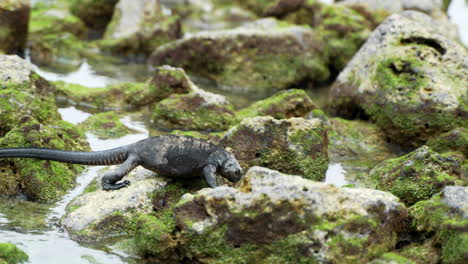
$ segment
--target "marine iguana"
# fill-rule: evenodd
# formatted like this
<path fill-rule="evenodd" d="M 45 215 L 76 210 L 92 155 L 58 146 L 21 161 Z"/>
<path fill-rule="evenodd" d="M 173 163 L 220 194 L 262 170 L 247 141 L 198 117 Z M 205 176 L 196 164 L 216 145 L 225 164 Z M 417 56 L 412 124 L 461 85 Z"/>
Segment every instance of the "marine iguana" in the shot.
<path fill-rule="evenodd" d="M 187 136 L 168 135 L 151 137 L 132 144 L 104 151 L 87 152 L 69 151 L 41 148 L 8 148 L 0 149 L 0 158 L 33 158 L 85 165 L 109 165 L 122 164 L 116 170 L 106 173 L 102 179 L 102 189 L 107 190 L 116 190 L 127 186 L 131 183 L 126 180 L 117 184 L 126 174 L 139 165 L 160 175 L 177 178 L 189 178 L 203 176 L 210 187 L 216 187 L 215 172 L 232 182 L 237 182 L 243 176 L 242 169 L 233 154 L 207 141 Z"/>

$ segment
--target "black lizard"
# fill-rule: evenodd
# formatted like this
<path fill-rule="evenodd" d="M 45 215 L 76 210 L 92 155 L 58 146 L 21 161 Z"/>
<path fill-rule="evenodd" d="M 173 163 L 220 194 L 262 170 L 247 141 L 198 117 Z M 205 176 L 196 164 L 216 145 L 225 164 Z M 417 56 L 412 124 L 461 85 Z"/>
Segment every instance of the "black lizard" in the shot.
<path fill-rule="evenodd" d="M 125 181 L 118 183 L 131 170 L 140 165 L 163 176 L 178 178 L 187 178 L 203 176 L 210 187 L 217 187 L 215 173 L 218 173 L 230 181 L 237 182 L 242 176 L 242 169 L 233 155 L 222 148 L 201 139 L 185 136 L 168 135 L 151 137 L 129 145 L 104 151 L 84 152 L 67 151 L 43 148 L 10 148 L 0 149 L 0 158 L 35 158 L 69 163 L 89 165 L 106 165 L 123 164 L 115 170 L 104 175 L 102 179 L 102 186 L 104 190 L 116 190 L 128 186 L 131 182 Z"/>

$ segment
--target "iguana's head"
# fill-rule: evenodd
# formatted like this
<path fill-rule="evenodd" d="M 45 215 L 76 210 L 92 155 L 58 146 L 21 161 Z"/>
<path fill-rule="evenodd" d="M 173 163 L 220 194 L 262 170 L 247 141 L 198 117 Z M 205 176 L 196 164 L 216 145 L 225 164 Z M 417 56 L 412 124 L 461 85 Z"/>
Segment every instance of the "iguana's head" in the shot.
<path fill-rule="evenodd" d="M 236 159 L 233 154 L 229 153 L 228 151 L 224 151 L 223 156 L 220 163 L 220 167 L 218 173 L 222 176 L 228 180 L 232 182 L 236 182 L 240 180 L 243 176 L 243 172 L 241 167 Z"/>

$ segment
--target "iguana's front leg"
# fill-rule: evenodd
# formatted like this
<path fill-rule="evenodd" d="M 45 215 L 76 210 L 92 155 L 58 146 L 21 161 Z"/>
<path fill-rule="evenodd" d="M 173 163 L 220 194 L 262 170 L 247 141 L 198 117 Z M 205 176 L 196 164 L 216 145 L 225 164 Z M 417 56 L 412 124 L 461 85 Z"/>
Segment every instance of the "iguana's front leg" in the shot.
<path fill-rule="evenodd" d="M 139 165 L 139 159 L 137 155 L 133 154 L 128 156 L 126 161 L 120 165 L 117 169 L 105 174 L 102 179 L 102 183 L 101 183 L 103 190 L 117 190 L 126 187 L 130 185 L 130 181 L 124 181 L 120 183 L 116 183 L 119 181 L 128 173 L 132 170 Z"/>
<path fill-rule="evenodd" d="M 204 177 L 207 183 L 210 187 L 215 188 L 217 187 L 216 179 L 215 175 L 216 171 L 216 167 L 212 165 L 208 165 L 204 167 L 203 172 Z"/>

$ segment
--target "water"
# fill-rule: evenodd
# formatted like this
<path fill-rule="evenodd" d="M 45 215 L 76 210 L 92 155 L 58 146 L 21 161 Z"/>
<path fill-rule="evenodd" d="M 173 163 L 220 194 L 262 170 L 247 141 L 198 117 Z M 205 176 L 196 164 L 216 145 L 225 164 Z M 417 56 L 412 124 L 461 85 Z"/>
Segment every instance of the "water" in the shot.
<path fill-rule="evenodd" d="M 456 25 L 458 29 L 461 41 L 465 46 L 468 46 L 468 3 L 464 0 L 452 0 L 448 10 L 448 15 L 451 21 L 456 24 Z"/>

